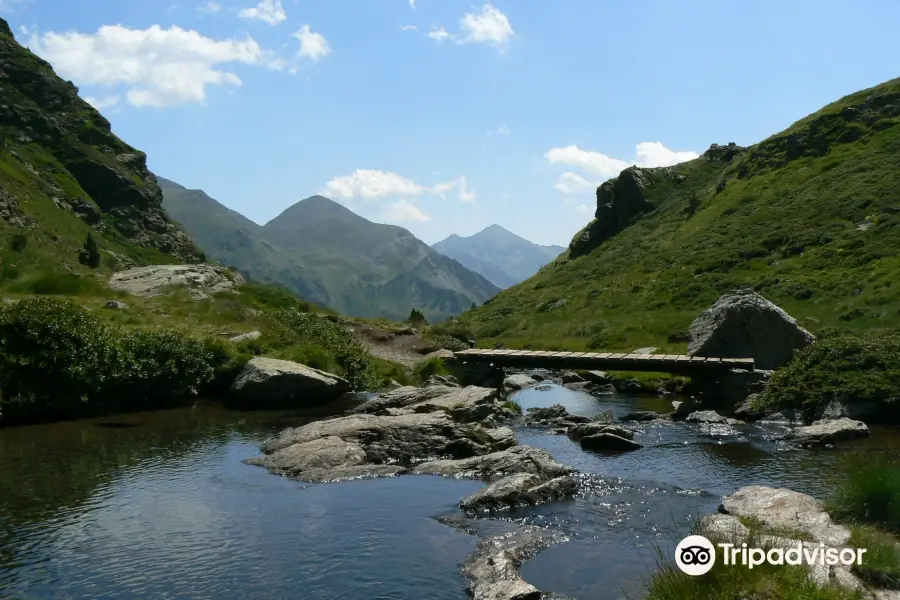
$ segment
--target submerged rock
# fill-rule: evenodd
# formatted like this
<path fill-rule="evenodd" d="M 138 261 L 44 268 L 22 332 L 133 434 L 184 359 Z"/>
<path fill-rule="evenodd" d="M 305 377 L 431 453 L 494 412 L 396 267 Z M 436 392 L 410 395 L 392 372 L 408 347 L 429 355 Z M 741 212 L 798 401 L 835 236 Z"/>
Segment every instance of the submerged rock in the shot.
<path fill-rule="evenodd" d="M 341 377 L 294 362 L 260 357 L 255 357 L 246 364 L 234 382 L 230 390 L 230 395 L 235 398 L 251 402 L 255 405 L 304 406 L 317 404 L 333 399 L 351 390 L 350 384 Z"/>
<path fill-rule="evenodd" d="M 535 385 L 539 382 L 533 378 L 524 374 L 513 374 L 505 378 L 503 382 L 503 388 L 507 391 L 512 391 L 530 387 Z"/>
<path fill-rule="evenodd" d="M 651 421 L 665 418 L 665 415 L 652 411 L 636 411 L 625 414 L 621 417 L 620 421 Z"/>
<path fill-rule="evenodd" d="M 589 450 L 604 451 L 608 450 L 613 451 L 629 451 L 639 449 L 643 447 L 641 444 L 630 439 L 606 432 L 600 433 L 583 437 L 580 441 L 582 448 Z"/>
<path fill-rule="evenodd" d="M 865 437 L 871 434 L 865 423 L 846 418 L 829 420 L 817 421 L 810 425 L 796 428 L 786 438 L 800 445 L 822 445 Z"/>
<path fill-rule="evenodd" d="M 243 276 L 222 266 L 203 264 L 193 265 L 154 265 L 129 269 L 115 273 L 111 277 L 108 284 L 110 288 L 143 297 L 153 297 L 167 294 L 174 289 L 186 289 L 197 300 L 208 298 L 212 293 L 233 291 L 244 282 Z"/>
<path fill-rule="evenodd" d="M 634 436 L 634 432 L 626 428 L 605 423 L 599 422 L 594 422 L 590 423 L 580 424 L 569 429 L 567 434 L 569 438 L 575 441 L 579 441 L 586 437 L 604 433 L 614 435 L 631 440 Z"/>
<path fill-rule="evenodd" d="M 777 306 L 751 290 L 740 290 L 720 297 L 712 306 L 704 311 L 690 327 L 689 355 L 728 358 L 754 358 L 756 367 L 763 369 L 777 369 L 789 362 L 795 351 L 815 342 L 814 336 L 798 324 L 795 319 Z"/>

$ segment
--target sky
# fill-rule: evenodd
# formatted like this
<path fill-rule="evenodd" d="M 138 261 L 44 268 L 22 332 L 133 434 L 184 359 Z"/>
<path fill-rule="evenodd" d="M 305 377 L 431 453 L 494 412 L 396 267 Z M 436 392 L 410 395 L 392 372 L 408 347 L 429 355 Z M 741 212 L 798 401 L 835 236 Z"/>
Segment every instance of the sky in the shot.
<path fill-rule="evenodd" d="M 900 1 L 860 0 L 852 5 L 834 0 L 680 0 L 435 0 L 0 0 L 0 9 L 21 42 L 49 62 L 110 120 L 115 134 L 148 154 L 149 167 L 157 174 L 206 193 L 261 225 L 301 199 L 321 193 L 371 220 L 403 226 L 429 244 L 454 233 L 467 236 L 495 223 L 537 243 L 565 245 L 593 216 L 596 186 L 631 165 L 666 166 L 696 157 L 714 143 L 754 144 L 836 99 L 900 75 Z"/>

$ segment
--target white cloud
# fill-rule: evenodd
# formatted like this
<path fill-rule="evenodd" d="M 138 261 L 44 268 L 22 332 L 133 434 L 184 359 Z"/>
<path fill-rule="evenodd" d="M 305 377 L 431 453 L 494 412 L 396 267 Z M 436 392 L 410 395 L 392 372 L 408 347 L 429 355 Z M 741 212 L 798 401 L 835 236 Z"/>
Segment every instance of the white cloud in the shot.
<path fill-rule="evenodd" d="M 476 195 L 473 191 L 469 190 L 466 178 L 462 175 L 458 180 L 458 198 L 460 202 L 467 203 L 475 203 Z"/>
<path fill-rule="evenodd" d="M 488 136 L 496 135 L 500 136 L 504 136 L 509 134 L 509 129 L 505 123 L 501 123 L 500 126 L 495 129 L 488 132 Z"/>
<path fill-rule="evenodd" d="M 700 155 L 691 151 L 672 151 L 659 142 L 642 142 L 636 145 L 635 157 L 630 162 L 608 156 L 599 152 L 583 150 L 574 145 L 554 148 L 545 153 L 546 160 L 552 164 L 563 164 L 579 168 L 585 171 L 606 177 L 614 177 L 626 168 L 633 165 L 644 167 L 658 167 L 669 166 L 696 158 Z"/>
<path fill-rule="evenodd" d="M 210 0 L 202 4 L 197 8 L 198 12 L 211 14 L 220 12 L 222 10 L 222 6 L 220 3 Z"/>
<path fill-rule="evenodd" d="M 463 175 L 451 181 L 437 183 L 433 185 L 423 185 L 396 173 L 370 169 L 356 169 L 352 174 L 335 177 L 326 183 L 321 193 L 329 197 L 348 200 L 357 199 L 367 201 L 391 197 L 417 197 L 425 195 L 437 196 L 443 198 L 449 192 L 456 189 L 459 201 L 466 203 L 474 203 L 476 195 L 469 189 L 467 180 Z"/>
<path fill-rule="evenodd" d="M 106 108 L 110 108 L 118 104 L 119 100 L 118 96 L 113 95 L 100 98 L 96 98 L 91 96 L 85 96 L 83 99 L 98 110 L 102 110 Z"/>
<path fill-rule="evenodd" d="M 570 172 L 565 172 L 560 175 L 558 180 L 554 187 L 563 194 L 572 195 L 583 193 L 589 190 L 596 188 L 598 184 L 590 181 L 578 174 Z"/>
<path fill-rule="evenodd" d="M 416 0 L 409 0 L 409 4 L 412 9 L 415 10 L 416 8 Z"/>
<path fill-rule="evenodd" d="M 401 25 L 400 28 L 401 31 L 417 31 L 418 27 L 415 25 Z"/>
<path fill-rule="evenodd" d="M 260 0 L 259 4 L 251 8 L 242 9 L 238 14 L 239 18 L 260 20 L 270 25 L 275 26 L 287 19 L 287 15 L 282 5 L 281 0 Z"/>
<path fill-rule="evenodd" d="M 443 42 L 454 37 L 449 33 L 441 26 L 436 26 L 431 29 L 426 35 L 430 38 L 435 40 L 439 42 Z"/>
<path fill-rule="evenodd" d="M 479 13 L 466 13 L 460 20 L 460 28 L 466 34 L 459 43 L 487 43 L 502 47 L 507 45 L 510 39 L 515 33 L 508 19 L 500 10 L 488 3 L 484 5 Z"/>
<path fill-rule="evenodd" d="M 384 217 L 386 220 L 396 222 L 425 222 L 430 220 L 430 217 L 423 212 L 418 206 L 407 200 L 400 200 L 391 204 L 385 212 Z"/>
<path fill-rule="evenodd" d="M 330 46 L 325 37 L 317 33 L 311 32 L 310 27 L 307 23 L 292 35 L 300 41 L 300 47 L 298 51 L 298 56 L 302 58 L 307 58 L 315 62 L 317 62 L 329 55 L 332 51 Z"/>
<path fill-rule="evenodd" d="M 216 40 L 176 26 L 163 30 L 158 24 L 145 29 L 133 29 L 119 25 L 101 26 L 94 35 L 74 32 L 35 34 L 29 37 L 29 45 L 32 50 L 50 62 L 62 77 L 73 80 L 79 86 L 96 86 L 106 88 L 122 87 L 129 103 L 137 107 L 151 106 L 158 107 L 187 103 L 205 103 L 208 85 L 238 87 L 243 83 L 235 73 L 223 69 L 222 65 L 239 64 L 259 66 L 277 70 L 283 67 L 283 63 L 258 45 L 252 38 Z"/>

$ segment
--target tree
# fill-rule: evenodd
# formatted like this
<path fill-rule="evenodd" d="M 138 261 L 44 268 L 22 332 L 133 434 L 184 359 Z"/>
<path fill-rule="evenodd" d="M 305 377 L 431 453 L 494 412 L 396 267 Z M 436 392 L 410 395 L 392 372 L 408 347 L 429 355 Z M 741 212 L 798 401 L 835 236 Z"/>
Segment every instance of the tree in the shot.
<path fill-rule="evenodd" d="M 475 302 L 472 302 L 471 307 L 470 305 L 470 310 L 473 310 L 477 308 L 477 306 Z"/>
<path fill-rule="evenodd" d="M 100 265 L 101 258 L 98 246 L 91 233 L 88 233 L 83 249 L 79 257 L 80 262 L 92 268 L 98 268 Z"/>
<path fill-rule="evenodd" d="M 409 315 L 408 320 L 411 324 L 422 324 L 426 325 L 428 324 L 427 320 L 422 312 L 415 308 L 412 308 Z"/>

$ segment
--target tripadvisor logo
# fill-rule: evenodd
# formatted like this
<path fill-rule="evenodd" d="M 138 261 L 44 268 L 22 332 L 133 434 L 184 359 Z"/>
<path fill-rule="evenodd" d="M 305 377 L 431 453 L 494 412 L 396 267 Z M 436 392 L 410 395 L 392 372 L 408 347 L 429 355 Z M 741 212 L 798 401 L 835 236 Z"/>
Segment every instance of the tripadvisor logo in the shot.
<path fill-rule="evenodd" d="M 862 564 L 862 556 L 868 550 L 860 548 L 838 548 L 826 547 L 824 543 L 815 544 L 799 542 L 788 547 L 768 548 L 749 547 L 746 543 L 738 545 L 730 543 L 720 543 L 715 545 L 704 536 L 692 535 L 683 539 L 676 548 L 675 555 L 676 563 L 680 570 L 691 576 L 703 575 L 712 569 L 717 559 L 717 546 L 721 554 L 722 564 L 731 566 L 738 565 L 752 569 L 763 564 L 780 565 L 834 566 L 839 565 L 849 566 Z"/>

